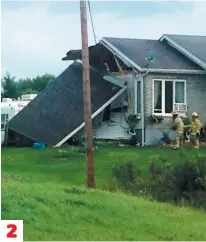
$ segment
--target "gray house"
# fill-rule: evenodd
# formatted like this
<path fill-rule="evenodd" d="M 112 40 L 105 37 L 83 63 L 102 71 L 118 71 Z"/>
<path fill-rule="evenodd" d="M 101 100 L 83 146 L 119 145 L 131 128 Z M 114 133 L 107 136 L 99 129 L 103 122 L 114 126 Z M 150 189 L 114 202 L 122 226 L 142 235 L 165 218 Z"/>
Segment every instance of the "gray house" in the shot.
<path fill-rule="evenodd" d="M 168 132 L 172 139 L 175 133 L 171 129 L 172 118 L 171 113 L 173 109 L 177 110 L 184 117 L 190 117 L 193 111 L 198 112 L 201 122 L 206 121 L 206 36 L 164 35 L 158 40 L 112 38 L 103 38 L 97 45 L 89 47 L 91 69 L 99 73 L 96 77 L 96 83 L 93 91 L 95 98 L 92 97 L 92 104 L 95 108 L 92 113 L 93 123 L 93 137 L 101 139 L 131 139 L 132 136 L 136 136 L 138 143 L 145 145 L 157 144 L 162 137 L 164 131 Z M 49 87 L 42 93 L 14 118 L 9 122 L 9 129 L 26 136 L 34 140 L 39 140 L 49 143 L 59 147 L 75 134 L 81 135 L 84 127 L 83 116 L 79 117 L 78 122 L 70 117 L 65 122 L 59 121 L 66 118 L 65 111 L 60 114 L 57 109 L 55 115 L 53 111 L 46 112 L 43 105 L 44 101 L 48 95 L 57 102 L 64 97 L 57 96 L 57 91 L 51 96 L 51 87 Z M 81 50 L 70 50 L 62 60 L 81 60 Z M 42 126 L 37 128 L 31 119 L 32 113 L 37 115 L 36 123 L 41 120 Z M 60 129 L 64 127 L 63 131 L 53 135 L 51 129 Z M 58 86 L 61 81 L 61 75 L 53 85 Z M 83 101 L 78 103 L 79 110 L 83 110 Z M 70 107 L 71 103 L 65 102 L 63 108 Z M 72 91 L 69 82 L 66 83 L 68 91 Z M 73 102 L 71 110 L 75 113 L 74 108 L 77 102 Z M 47 120 L 51 120 L 57 124 L 56 128 Z M 101 99 L 101 95 L 105 97 L 97 105 L 98 97 Z M 79 99 L 74 94 L 72 100 Z M 97 88 L 102 89 L 98 94 Z M 66 73 L 64 75 L 65 81 L 67 78 Z M 71 81 L 73 89 L 75 84 Z M 74 79 L 69 73 L 70 79 Z M 62 92 L 61 96 L 67 94 Z M 82 76 L 78 79 L 82 81 Z"/>

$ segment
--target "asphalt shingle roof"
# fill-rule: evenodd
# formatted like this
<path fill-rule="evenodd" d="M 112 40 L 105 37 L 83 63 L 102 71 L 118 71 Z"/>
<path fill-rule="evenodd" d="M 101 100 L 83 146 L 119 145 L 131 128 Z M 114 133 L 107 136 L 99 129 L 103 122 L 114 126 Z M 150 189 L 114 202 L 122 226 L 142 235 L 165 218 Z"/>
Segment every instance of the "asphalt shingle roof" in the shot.
<path fill-rule="evenodd" d="M 84 109 L 83 92 L 82 63 L 75 62 L 71 65 L 45 89 L 8 123 L 9 129 L 13 130 L 33 140 L 45 142 L 47 144 L 55 145 L 78 127 L 84 122 Z M 90 68 L 91 103 L 92 114 L 96 111 L 117 93 L 121 88 L 103 79 L 103 75 Z"/>
<path fill-rule="evenodd" d="M 172 40 L 189 52 L 198 58 L 205 63 L 206 63 L 206 36 L 202 36 L 184 35 L 173 35 L 169 34 L 165 36 L 167 36 Z"/>
<path fill-rule="evenodd" d="M 169 45 L 158 40 L 136 39 L 119 38 L 105 37 L 104 39 L 106 40 L 139 66 L 142 68 L 146 67 L 146 59 L 147 50 L 150 49 L 154 52 L 155 56 L 155 60 L 150 63 L 149 68 L 158 69 L 173 69 L 196 70 L 202 70 L 202 68 L 197 65 Z"/>

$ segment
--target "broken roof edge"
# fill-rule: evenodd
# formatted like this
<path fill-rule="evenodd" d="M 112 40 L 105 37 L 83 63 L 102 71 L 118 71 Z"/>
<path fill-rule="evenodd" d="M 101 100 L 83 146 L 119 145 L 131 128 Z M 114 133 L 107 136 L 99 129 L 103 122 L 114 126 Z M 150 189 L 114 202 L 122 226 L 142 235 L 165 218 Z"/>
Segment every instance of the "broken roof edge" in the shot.
<path fill-rule="evenodd" d="M 181 53 L 182 54 L 184 55 L 196 64 L 198 65 L 205 70 L 206 70 L 206 63 L 204 62 L 193 54 L 188 51 L 180 45 L 178 44 L 167 35 L 165 34 L 162 36 L 161 36 L 159 40 L 162 42 L 162 41 L 167 40 L 170 46 L 171 46 Z"/>
<path fill-rule="evenodd" d="M 91 117 L 92 119 L 98 115 L 100 113 L 110 104 L 115 100 L 125 91 L 126 91 L 127 87 L 126 85 L 121 89 L 119 90 L 121 91 L 119 91 L 111 98 L 96 111 L 91 115 Z M 84 122 L 80 125 L 65 137 L 57 143 L 54 147 L 59 147 L 65 143 L 65 142 L 79 131 L 85 126 L 85 122 Z"/>
<path fill-rule="evenodd" d="M 101 43 L 111 52 L 125 63 L 128 67 L 132 67 L 137 69 L 138 71 L 142 72 L 142 68 L 134 62 L 120 51 L 117 48 L 104 38 L 103 37 L 100 41 L 100 43 Z"/>
<path fill-rule="evenodd" d="M 63 61 L 72 60 L 81 60 L 82 58 L 82 49 L 78 49 L 74 50 L 69 50 L 66 54 L 66 56 L 62 58 Z M 93 45 L 88 47 L 89 49 L 90 50 L 96 46 L 97 45 Z"/>

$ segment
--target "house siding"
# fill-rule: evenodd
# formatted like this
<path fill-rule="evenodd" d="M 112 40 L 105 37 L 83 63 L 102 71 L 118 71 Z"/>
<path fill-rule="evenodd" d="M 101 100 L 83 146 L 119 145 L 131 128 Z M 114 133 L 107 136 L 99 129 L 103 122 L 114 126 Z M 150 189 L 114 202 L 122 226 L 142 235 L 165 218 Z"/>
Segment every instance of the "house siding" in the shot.
<path fill-rule="evenodd" d="M 144 79 L 144 92 L 145 114 L 145 145 L 157 144 L 162 136 L 164 131 L 168 132 L 171 138 L 174 139 L 175 135 L 175 131 L 171 130 L 172 119 L 168 117 L 165 117 L 161 124 L 151 124 L 148 120 L 148 116 L 152 114 L 153 110 L 153 79 L 179 79 L 186 80 L 186 90 L 188 109 L 187 115 L 190 119 L 192 112 L 197 112 L 202 123 L 206 121 L 206 75 L 194 75 L 162 74 L 148 74 Z"/>

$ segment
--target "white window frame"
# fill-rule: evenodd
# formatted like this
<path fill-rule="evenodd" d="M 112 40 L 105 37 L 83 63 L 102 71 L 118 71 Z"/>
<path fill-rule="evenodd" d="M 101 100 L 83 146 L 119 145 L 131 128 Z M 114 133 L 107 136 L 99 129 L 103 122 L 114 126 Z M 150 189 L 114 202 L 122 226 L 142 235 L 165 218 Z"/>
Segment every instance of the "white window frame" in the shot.
<path fill-rule="evenodd" d="M 174 105 L 177 104 L 177 103 L 175 103 L 175 84 L 178 82 L 184 83 L 184 103 L 178 103 L 178 104 L 183 104 L 187 105 L 187 94 L 186 89 L 187 91 L 186 84 L 186 80 L 180 79 L 153 79 L 152 96 L 152 111 L 153 115 L 166 116 L 170 117 L 173 115 L 170 113 L 165 113 L 165 82 L 168 81 L 172 81 L 173 83 L 173 107 L 174 109 Z M 154 85 L 155 81 L 161 81 L 162 85 L 162 113 L 155 113 L 154 110 Z M 187 114 L 183 113 L 182 112 L 183 116 Z"/>

